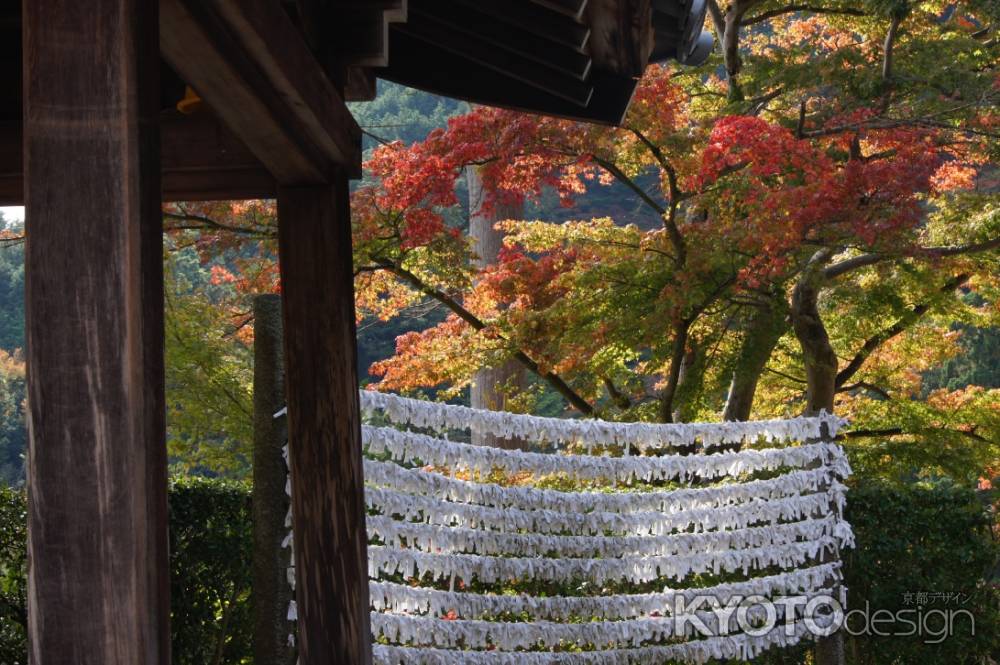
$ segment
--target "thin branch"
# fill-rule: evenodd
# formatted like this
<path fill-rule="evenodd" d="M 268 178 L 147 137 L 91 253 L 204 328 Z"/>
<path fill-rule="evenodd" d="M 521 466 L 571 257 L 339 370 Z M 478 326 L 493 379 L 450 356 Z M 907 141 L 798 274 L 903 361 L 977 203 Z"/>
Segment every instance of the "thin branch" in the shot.
<path fill-rule="evenodd" d="M 656 201 L 617 166 L 613 162 L 598 156 L 592 155 L 595 162 L 634 192 L 649 206 L 661 216 L 666 215 L 667 209 Z"/>
<path fill-rule="evenodd" d="M 881 346 L 902 333 L 930 310 L 932 303 L 926 302 L 913 307 L 902 317 L 890 326 L 867 339 L 845 368 L 837 373 L 835 381 L 835 386 L 838 390 L 859 371 L 869 357 Z M 967 274 L 960 274 L 950 279 L 939 289 L 939 293 L 944 294 L 952 292 L 971 277 Z"/>
<path fill-rule="evenodd" d="M 198 226 L 189 226 L 176 225 L 168 228 L 168 230 L 203 229 L 207 227 L 234 233 L 259 237 L 276 237 L 277 234 L 276 229 L 272 232 L 254 228 L 243 227 L 226 224 L 217 220 L 201 215 L 185 213 L 175 213 L 164 210 L 163 214 L 165 218 L 181 221 L 192 222 L 197 222 Z"/>
<path fill-rule="evenodd" d="M 443 291 L 427 284 L 419 277 L 410 271 L 397 265 L 385 264 L 384 268 L 398 277 L 408 282 L 419 291 L 439 301 L 468 324 L 475 330 L 480 331 L 487 327 L 487 324 L 455 299 Z M 550 371 L 543 372 L 537 362 L 532 359 L 520 349 L 514 353 L 514 359 L 535 374 L 547 382 L 575 408 L 585 415 L 593 415 L 594 407 L 570 387 L 561 377 Z"/>
<path fill-rule="evenodd" d="M 765 110 L 769 102 L 781 95 L 784 91 L 784 86 L 779 86 L 779 87 L 765 94 L 755 98 L 749 102 L 751 116 L 757 116 Z"/>
<path fill-rule="evenodd" d="M 916 127 L 923 126 L 940 128 L 962 133 L 992 137 L 1000 137 L 998 133 L 963 127 L 955 127 L 943 122 L 932 120 L 932 118 L 946 116 L 973 107 L 981 105 L 982 101 L 976 101 L 941 110 L 932 114 L 907 118 L 894 118 L 878 117 L 853 123 L 809 131 L 803 135 L 807 138 L 818 138 L 835 135 L 847 132 L 855 132 L 862 129 L 892 129 L 902 127 Z"/>
<path fill-rule="evenodd" d="M 366 130 L 362 128 L 361 131 L 362 134 L 371 138 L 382 145 L 387 146 L 392 144 L 392 141 L 391 141 L 373 133 Z"/>
<path fill-rule="evenodd" d="M 831 14 L 857 16 L 865 16 L 868 14 L 861 9 L 847 8 L 837 8 L 823 7 L 814 5 L 794 4 L 767 11 L 741 21 L 740 26 L 746 26 L 769 20 L 776 17 L 790 13 L 801 12 L 808 12 L 818 14 Z"/>
<path fill-rule="evenodd" d="M 893 428 L 877 429 L 870 429 L 852 430 L 838 434 L 835 440 L 842 440 L 856 438 L 860 438 L 884 436 L 894 436 L 906 434 L 902 428 L 898 427 Z"/>
<path fill-rule="evenodd" d="M 905 435 L 914 435 L 919 433 L 919 431 L 907 431 L 900 427 L 892 427 L 894 428 L 850 430 L 837 435 L 836 440 L 885 436 L 887 437 Z M 960 435 L 984 443 L 992 443 L 990 440 L 975 432 L 975 428 L 969 430 L 949 428 L 933 428 L 934 431 Z"/>
<path fill-rule="evenodd" d="M 773 374 L 780 376 L 793 382 L 803 384 L 807 384 L 807 380 L 805 379 L 793 376 L 774 369 L 770 367 L 765 367 L 764 370 Z"/>
<path fill-rule="evenodd" d="M 640 131 L 634 128 L 628 128 L 646 147 L 654 157 L 667 175 L 670 198 L 670 208 L 668 214 L 663 216 L 664 224 L 670 238 L 676 254 L 676 261 L 677 265 L 683 265 L 686 259 L 687 248 L 685 240 L 676 223 L 676 214 L 678 203 L 689 195 L 680 190 L 677 173 L 660 148 L 650 140 Z"/>
<path fill-rule="evenodd" d="M 866 390 L 878 395 L 886 400 L 890 400 L 891 398 L 887 391 L 873 384 L 866 382 L 860 381 L 853 384 L 841 386 L 835 392 L 849 392 L 855 390 Z"/>

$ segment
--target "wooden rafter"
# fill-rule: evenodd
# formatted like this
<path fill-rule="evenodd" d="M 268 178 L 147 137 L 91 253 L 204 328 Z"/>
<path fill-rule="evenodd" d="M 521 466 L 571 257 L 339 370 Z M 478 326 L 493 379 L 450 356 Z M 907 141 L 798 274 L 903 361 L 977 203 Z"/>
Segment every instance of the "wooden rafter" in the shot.
<path fill-rule="evenodd" d="M 558 44 L 549 39 L 527 31 L 518 34 L 516 39 L 511 39 L 511 28 L 478 9 L 462 3 L 458 0 L 425 0 L 413 3 L 413 14 L 418 17 L 425 16 L 447 26 L 452 30 L 472 37 L 488 44 L 493 48 L 516 54 L 545 67 L 566 73 L 581 81 L 586 81 L 593 63 L 590 56 L 572 47 Z"/>
<path fill-rule="evenodd" d="M 398 31 L 451 52 L 454 57 L 464 58 L 517 81 L 584 107 L 588 104 L 593 93 L 593 87 L 576 77 L 549 68 L 521 55 L 496 46 L 479 38 L 475 34 L 458 30 L 447 23 L 438 21 L 435 13 L 413 10 L 407 23 L 399 26 Z"/>

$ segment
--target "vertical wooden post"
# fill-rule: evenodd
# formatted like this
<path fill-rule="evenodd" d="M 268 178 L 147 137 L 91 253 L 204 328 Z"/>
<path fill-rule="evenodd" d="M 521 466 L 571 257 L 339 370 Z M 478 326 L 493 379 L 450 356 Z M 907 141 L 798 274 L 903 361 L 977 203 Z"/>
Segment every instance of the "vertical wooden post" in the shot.
<path fill-rule="evenodd" d="M 26 214 L 26 322 L 29 420 L 29 617 L 30 661 L 36 665 L 165 665 L 169 662 L 166 470 L 163 352 L 163 301 L 158 112 L 159 60 L 157 2 L 141 0 L 32 0 L 23 2 L 24 58 L 24 153 Z"/>
<path fill-rule="evenodd" d="M 327 665 L 331 663 L 371 664 L 366 527 L 359 414 L 349 201 L 347 176 L 338 172 L 330 185 L 279 188 L 278 197 L 280 263 L 283 299 L 293 516 L 295 532 L 296 587 L 301 665 Z"/>
<path fill-rule="evenodd" d="M 254 297 L 254 378 L 253 515 L 254 548 L 253 552 L 254 660 L 255 665 L 288 665 L 293 662 L 294 650 L 288 644 L 288 635 L 294 628 L 287 618 L 288 607 L 293 595 L 287 580 L 287 569 L 290 564 L 289 551 L 281 546 L 288 530 L 284 525 L 289 503 L 285 490 L 288 474 L 282 450 L 287 440 L 286 419 L 273 417 L 286 404 L 283 347 L 281 297 L 275 294 L 264 294 Z"/>

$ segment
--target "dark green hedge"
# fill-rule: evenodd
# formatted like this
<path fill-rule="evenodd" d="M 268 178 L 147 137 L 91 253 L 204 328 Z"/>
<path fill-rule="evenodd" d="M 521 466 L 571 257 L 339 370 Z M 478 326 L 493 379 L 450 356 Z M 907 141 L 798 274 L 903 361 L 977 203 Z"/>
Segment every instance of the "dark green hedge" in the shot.
<path fill-rule="evenodd" d="M 182 665 L 233 665 L 252 662 L 252 620 L 250 598 L 251 507 L 248 485 L 232 482 L 186 479 L 172 482 L 170 488 L 170 548 L 173 664 Z M 26 649 L 24 624 L 25 606 L 25 565 L 26 519 L 24 494 L 0 487 L 0 665 L 25 665 Z"/>
<path fill-rule="evenodd" d="M 178 665 L 220 665 L 252 662 L 252 638 L 253 620 L 250 596 L 251 582 L 252 512 L 249 488 L 246 484 L 204 479 L 173 480 L 170 487 L 170 530 L 172 662 Z"/>
<path fill-rule="evenodd" d="M 848 497 L 847 518 L 855 529 L 859 547 L 844 553 L 850 608 L 885 609 L 893 613 L 916 609 L 904 618 L 916 622 L 922 613 L 927 629 L 923 637 L 857 637 L 848 640 L 849 659 L 857 665 L 956 665 L 986 662 L 985 657 L 997 659 L 1000 648 L 1000 611 L 996 572 L 998 550 L 987 508 L 974 492 L 952 486 L 895 488 L 869 484 L 852 490 Z M 954 632 L 938 644 L 935 635 L 942 623 L 940 613 L 954 612 Z M 975 618 L 975 636 L 971 635 L 970 623 L 963 609 Z M 893 624 L 883 624 L 879 630 L 886 633 Z M 908 632 L 905 623 L 894 627 Z"/>
<path fill-rule="evenodd" d="M 982 662 L 987 655 L 996 659 L 1000 626 L 996 589 L 987 584 L 997 560 L 997 548 L 991 534 L 988 513 L 972 491 L 949 487 L 904 489 L 878 485 L 864 485 L 849 494 L 848 518 L 855 528 L 859 548 L 845 553 L 846 582 L 850 590 L 850 607 L 893 610 L 914 609 L 920 594 L 960 594 L 958 603 L 928 595 L 923 609 L 966 609 L 976 618 L 975 636 L 970 635 L 967 620 L 958 621 L 956 633 L 936 646 L 918 637 L 848 637 L 848 662 L 857 665 L 957 665 Z M 251 527 L 249 494 L 245 485 L 205 480 L 184 480 L 171 484 L 171 554 L 174 663 L 182 665 L 251 663 L 250 567 Z M 0 665 L 24 664 L 24 565 L 25 517 L 23 495 L 0 488 Z M 796 665 L 807 662 L 804 649 L 771 653 L 758 660 L 769 665 Z"/>
<path fill-rule="evenodd" d="M 870 617 L 879 609 L 895 614 L 910 609 L 904 621 L 926 621 L 924 636 L 892 636 L 885 633 L 910 632 L 912 627 L 902 622 L 881 622 L 874 627 L 884 635 L 846 635 L 847 662 L 854 665 L 970 665 L 1000 660 L 1000 597 L 997 586 L 998 547 L 991 529 L 995 526 L 987 507 L 971 490 L 946 485 L 903 487 L 864 483 L 849 492 L 846 517 L 854 528 L 858 548 L 843 552 L 849 611 L 868 609 Z M 800 665 L 811 662 L 807 657 L 807 647 L 766 654 L 755 661 L 763 665 Z M 968 611 L 975 619 L 975 636 L 965 613 L 954 615 L 954 632 L 935 645 L 942 621 L 939 612 L 955 612 Z M 862 633 L 863 622 L 859 615 L 848 618 L 851 631 Z"/>
<path fill-rule="evenodd" d="M 26 561 L 27 521 L 26 506 L 23 493 L 0 486 L 0 665 L 23 665 L 26 661 L 26 632 L 27 624 L 26 601 Z"/>

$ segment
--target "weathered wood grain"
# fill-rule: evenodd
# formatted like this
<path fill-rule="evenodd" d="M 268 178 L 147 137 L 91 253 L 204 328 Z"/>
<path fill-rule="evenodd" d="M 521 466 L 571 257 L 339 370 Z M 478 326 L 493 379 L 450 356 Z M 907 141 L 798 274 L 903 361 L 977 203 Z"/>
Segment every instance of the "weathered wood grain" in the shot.
<path fill-rule="evenodd" d="M 30 661 L 36 665 L 165 665 L 169 663 L 166 470 L 164 419 L 162 244 L 157 110 L 159 63 L 156 3 L 139 0 L 33 0 L 24 3 L 25 131 L 27 358 L 29 400 L 29 613 Z"/>
<path fill-rule="evenodd" d="M 227 129 L 209 110 L 205 109 L 197 114 L 188 116 L 169 111 L 160 113 L 162 195 L 163 201 L 187 201 L 271 198 L 276 196 L 277 186 L 275 178 L 232 132 Z M 24 200 L 22 170 L 22 123 L 4 123 L 0 120 L 0 205 L 22 205 Z"/>
<path fill-rule="evenodd" d="M 280 270 L 282 287 L 295 545 L 300 656 L 302 665 L 348 664 L 365 665 L 371 664 L 366 530 L 357 378 L 353 278 L 347 175 L 338 172 L 332 185 L 278 188 Z"/>

